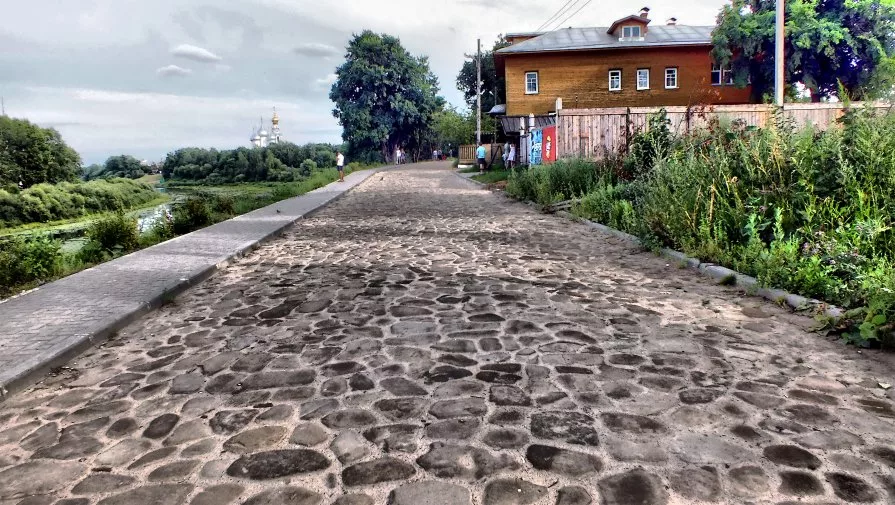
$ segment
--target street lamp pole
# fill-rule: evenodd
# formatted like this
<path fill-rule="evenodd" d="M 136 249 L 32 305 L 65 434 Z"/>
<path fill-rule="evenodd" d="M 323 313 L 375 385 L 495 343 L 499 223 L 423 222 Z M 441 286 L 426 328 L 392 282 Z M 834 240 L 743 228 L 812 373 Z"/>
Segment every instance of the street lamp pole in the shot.
<path fill-rule="evenodd" d="M 477 105 L 477 113 L 476 118 L 477 122 L 476 137 L 476 143 L 481 145 L 481 70 L 481 41 L 479 38 L 477 42 L 476 67 L 477 75 L 476 79 Z"/>
<path fill-rule="evenodd" d="M 775 44 L 775 57 L 774 61 L 775 69 L 775 105 L 782 107 L 784 103 L 784 40 L 785 0 L 776 0 Z"/>

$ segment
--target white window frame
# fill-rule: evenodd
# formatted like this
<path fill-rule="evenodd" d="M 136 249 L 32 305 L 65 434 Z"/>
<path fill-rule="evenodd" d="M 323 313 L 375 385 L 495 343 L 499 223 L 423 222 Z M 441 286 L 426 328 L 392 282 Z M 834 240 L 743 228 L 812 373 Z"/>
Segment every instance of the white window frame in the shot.
<path fill-rule="evenodd" d="M 664 85 L 665 89 L 678 89 L 679 85 L 678 78 L 678 67 L 666 67 L 665 70 L 665 78 Z M 673 86 L 669 86 L 669 77 L 673 75 L 673 79 L 674 83 Z"/>
<path fill-rule="evenodd" d="M 622 27 L 622 39 L 631 40 L 638 39 L 642 37 L 642 27 L 638 25 L 629 25 Z M 633 33 L 636 29 L 636 35 Z"/>
<path fill-rule="evenodd" d="M 637 76 L 636 85 L 636 90 L 650 90 L 650 69 L 646 68 L 641 68 L 637 69 L 636 78 Z M 645 87 L 641 83 L 641 76 L 645 74 L 646 82 Z"/>
<path fill-rule="evenodd" d="M 728 86 L 734 84 L 732 70 L 729 68 L 723 68 L 719 65 L 714 63 L 712 64 L 711 79 L 711 84 L 714 86 Z"/>
<path fill-rule="evenodd" d="M 622 91 L 622 71 L 619 69 L 612 69 L 614 70 L 609 70 L 608 77 L 609 91 Z M 613 87 L 613 75 L 617 73 L 617 87 Z"/>
<path fill-rule="evenodd" d="M 532 95 L 539 94 L 539 75 L 537 71 L 530 71 L 525 73 L 525 95 Z M 529 76 L 534 75 L 534 87 L 535 87 L 534 91 L 530 90 L 529 85 Z"/>

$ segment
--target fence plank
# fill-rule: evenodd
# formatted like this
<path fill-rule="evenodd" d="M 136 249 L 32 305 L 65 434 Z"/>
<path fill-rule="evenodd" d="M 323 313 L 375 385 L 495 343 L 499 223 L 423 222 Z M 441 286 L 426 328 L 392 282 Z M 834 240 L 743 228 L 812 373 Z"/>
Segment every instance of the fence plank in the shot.
<path fill-rule="evenodd" d="M 627 147 L 627 135 L 648 129 L 648 118 L 662 109 L 658 107 L 635 107 L 629 108 L 618 107 L 614 108 L 560 109 L 557 115 L 557 157 L 575 157 L 599 158 L 611 153 L 619 152 Z M 737 121 L 747 126 L 764 127 L 772 120 L 777 109 L 774 105 L 760 104 L 743 104 L 693 107 L 665 107 L 672 131 L 682 134 L 705 127 L 714 120 Z M 801 103 L 784 105 L 781 113 L 799 127 L 812 126 L 825 130 L 844 114 L 846 105 L 839 103 Z M 884 102 L 851 103 L 852 108 L 870 107 L 877 110 L 890 110 L 894 105 Z"/>

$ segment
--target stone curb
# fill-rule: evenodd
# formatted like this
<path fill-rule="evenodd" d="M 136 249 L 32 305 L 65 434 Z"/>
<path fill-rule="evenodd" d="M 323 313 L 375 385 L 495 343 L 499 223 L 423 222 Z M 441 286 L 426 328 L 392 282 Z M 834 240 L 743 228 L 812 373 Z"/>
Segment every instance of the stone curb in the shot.
<path fill-rule="evenodd" d="M 744 288 L 747 293 L 764 298 L 775 303 L 784 303 L 794 311 L 808 311 L 821 314 L 836 321 L 843 316 L 844 311 L 840 308 L 815 299 L 811 299 L 779 289 L 762 287 L 756 279 L 719 265 L 708 263 L 704 263 L 681 252 L 665 248 L 659 251 L 660 255 L 697 271 L 706 276 L 718 281 L 732 277 L 736 279 L 735 286 Z M 589 227 L 636 245 L 641 245 L 642 241 L 638 237 L 610 227 L 575 216 L 565 211 L 559 211 L 556 215 L 582 223 Z M 459 177 L 483 187 L 488 186 L 471 178 L 474 174 L 463 174 L 455 172 Z M 532 202 L 520 202 L 531 206 Z"/>
<path fill-rule="evenodd" d="M 841 318 L 844 313 L 842 309 L 815 299 L 811 299 L 779 289 L 763 287 L 755 278 L 712 263 L 703 263 L 699 259 L 690 257 L 679 251 L 663 248 L 658 252 L 661 256 L 675 261 L 719 282 L 731 278 L 735 278 L 735 286 L 744 288 L 747 293 L 764 298 L 775 303 L 784 303 L 795 311 L 809 311 L 816 314 L 821 314 L 834 320 Z M 641 245 L 641 240 L 637 237 L 613 228 L 575 216 L 570 213 L 563 211 L 556 214 L 634 244 Z"/>
<path fill-rule="evenodd" d="M 356 172 L 363 173 L 362 180 L 289 220 L 268 233 L 227 253 L 223 259 L 191 272 L 187 276 L 172 284 L 166 285 L 156 294 L 140 303 L 135 309 L 112 314 L 102 319 L 90 333 L 76 333 L 41 352 L 36 353 L 17 365 L 14 370 L 0 371 L 0 402 L 33 384 L 53 369 L 64 365 L 85 351 L 108 340 L 117 332 L 146 314 L 160 307 L 167 301 L 209 278 L 218 271 L 269 241 L 279 236 L 298 221 L 309 217 L 321 209 L 338 200 L 373 176 L 390 167 L 382 167 Z M 161 245 L 187 240 L 193 235 L 202 232 L 205 228 L 108 262 L 104 265 L 113 265 L 132 255 L 147 251 L 151 251 Z M 309 198 L 305 194 L 258 209 L 242 216 L 235 217 L 228 221 L 234 221 L 254 213 L 263 213 L 283 204 Z M 318 189 L 323 190 L 340 183 L 335 182 Z M 19 296 L 27 297 L 30 292 Z"/>

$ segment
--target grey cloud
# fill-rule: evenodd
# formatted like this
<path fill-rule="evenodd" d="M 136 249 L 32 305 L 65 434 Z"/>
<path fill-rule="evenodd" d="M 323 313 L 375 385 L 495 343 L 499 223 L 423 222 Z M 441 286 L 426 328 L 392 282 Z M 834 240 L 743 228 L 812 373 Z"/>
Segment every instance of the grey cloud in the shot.
<path fill-rule="evenodd" d="M 161 68 L 157 69 L 157 74 L 162 77 L 184 77 L 192 74 L 192 70 L 175 65 L 172 64 Z"/>
<path fill-rule="evenodd" d="M 183 58 L 199 62 L 212 63 L 222 61 L 221 57 L 204 48 L 187 44 L 182 44 L 172 49 L 171 54 Z"/>
<path fill-rule="evenodd" d="M 320 43 L 306 43 L 295 47 L 293 51 L 297 54 L 308 57 L 334 57 L 340 55 L 341 51 L 338 49 L 332 46 Z"/>

